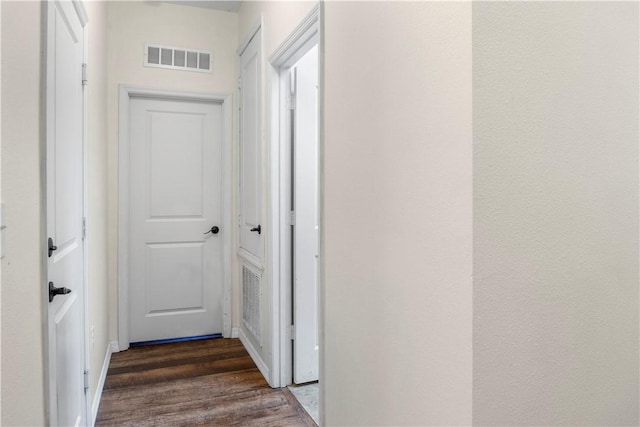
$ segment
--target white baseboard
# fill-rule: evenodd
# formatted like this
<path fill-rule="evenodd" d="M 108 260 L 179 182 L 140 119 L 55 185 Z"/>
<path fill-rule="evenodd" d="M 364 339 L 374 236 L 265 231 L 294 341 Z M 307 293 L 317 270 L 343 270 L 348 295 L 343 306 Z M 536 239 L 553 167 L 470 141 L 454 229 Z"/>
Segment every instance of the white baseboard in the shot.
<path fill-rule="evenodd" d="M 241 328 L 235 327 L 231 329 L 231 338 L 239 338 L 239 329 Z"/>
<path fill-rule="evenodd" d="M 112 353 L 116 353 L 121 351 L 119 345 L 118 341 L 112 341 L 110 344 L 111 351 Z"/>
<path fill-rule="evenodd" d="M 112 353 L 117 351 L 118 345 L 115 341 L 108 344 L 106 352 L 105 357 L 94 397 L 91 410 L 91 427 L 95 426 L 95 424 L 102 395 L 103 390 L 109 366 L 111 358 Z"/>
<path fill-rule="evenodd" d="M 239 332 L 239 336 L 240 340 L 267 382 L 269 382 L 270 375 L 269 374 L 269 369 L 260 356 L 260 353 L 256 350 L 251 342 L 244 333 L 240 327 Z"/>

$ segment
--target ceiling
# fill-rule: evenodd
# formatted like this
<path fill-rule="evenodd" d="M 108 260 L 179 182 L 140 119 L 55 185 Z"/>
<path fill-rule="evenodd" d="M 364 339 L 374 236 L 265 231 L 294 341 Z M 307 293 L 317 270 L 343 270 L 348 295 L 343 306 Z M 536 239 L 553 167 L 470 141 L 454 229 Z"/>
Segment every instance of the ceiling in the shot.
<path fill-rule="evenodd" d="M 199 7 L 208 9 L 212 9 L 237 13 L 240 10 L 241 0 L 176 0 L 170 1 L 166 0 L 161 2 L 183 5 L 188 6 Z"/>

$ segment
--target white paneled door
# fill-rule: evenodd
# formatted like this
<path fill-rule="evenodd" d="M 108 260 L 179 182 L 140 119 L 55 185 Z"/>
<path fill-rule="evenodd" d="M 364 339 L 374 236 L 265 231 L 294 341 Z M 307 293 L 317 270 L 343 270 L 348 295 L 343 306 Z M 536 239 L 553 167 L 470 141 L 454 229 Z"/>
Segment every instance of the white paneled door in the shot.
<path fill-rule="evenodd" d="M 295 328 L 293 374 L 295 383 L 303 383 L 318 380 L 319 367 L 318 308 L 319 202 L 318 153 L 318 54 L 316 46 L 303 56 L 291 69 L 292 96 L 295 100 L 295 106 L 293 110 L 293 156 L 294 160 L 293 177 L 293 195 L 295 216 L 293 257 L 294 283 L 293 289 L 294 301 L 294 322 Z"/>
<path fill-rule="evenodd" d="M 261 95 L 261 30 L 258 30 L 240 56 L 240 164 L 239 207 L 240 211 L 239 238 L 239 245 L 242 254 L 252 256 L 261 264 L 263 257 L 263 241 L 264 225 L 262 219 L 263 193 L 262 158 Z"/>
<path fill-rule="evenodd" d="M 129 244 L 129 287 L 130 341 L 135 342 L 223 333 L 223 235 L 231 231 L 223 229 L 223 112 L 221 104 L 173 99 L 135 97 L 130 99 Z"/>
<path fill-rule="evenodd" d="M 82 69 L 84 46 L 84 31 L 79 15 L 71 2 L 48 2 L 47 63 L 47 149 L 46 154 L 48 266 L 47 270 L 48 308 L 49 416 L 51 425 L 70 426 L 87 425 L 84 375 L 85 371 L 85 323 L 84 272 L 83 209 L 83 85 Z"/>

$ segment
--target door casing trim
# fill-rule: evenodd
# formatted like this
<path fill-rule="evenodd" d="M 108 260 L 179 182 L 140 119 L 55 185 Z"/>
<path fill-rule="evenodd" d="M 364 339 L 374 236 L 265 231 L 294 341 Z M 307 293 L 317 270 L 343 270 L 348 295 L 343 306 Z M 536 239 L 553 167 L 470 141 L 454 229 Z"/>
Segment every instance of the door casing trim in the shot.
<path fill-rule="evenodd" d="M 129 173 L 130 145 L 129 136 L 130 125 L 129 120 L 131 99 L 138 97 L 167 100 L 194 101 L 221 105 L 223 112 L 223 174 L 222 185 L 223 215 L 222 228 L 229 231 L 223 236 L 223 302 L 222 306 L 223 324 L 223 334 L 225 338 L 231 337 L 232 285 L 232 187 L 232 94 L 224 94 L 193 92 L 178 92 L 126 85 L 119 85 L 119 127 L 118 150 L 119 168 L 118 201 L 118 323 L 118 350 L 122 351 L 129 348 L 129 190 L 130 177 Z"/>
<path fill-rule="evenodd" d="M 291 230 L 288 224 L 288 213 L 292 195 L 290 187 L 287 183 L 291 182 L 291 143 L 287 128 L 289 122 L 287 115 L 288 80 L 286 71 L 308 52 L 314 46 L 320 44 L 320 6 L 318 3 L 274 52 L 267 62 L 270 92 L 269 118 L 270 130 L 269 156 L 271 160 L 269 178 L 270 197 L 269 202 L 271 233 L 268 240 L 271 290 L 269 297 L 270 316 L 268 320 L 272 353 L 269 382 L 272 387 L 285 387 L 291 383 L 293 373 L 292 342 L 288 336 L 293 321 L 291 312 L 292 296 L 292 258 Z M 322 64 L 321 50 L 319 48 L 319 84 L 321 84 Z M 322 193 L 320 192 L 319 208 L 322 232 Z M 322 162 L 319 162 L 319 185 L 322 186 Z M 322 314 L 319 313 L 320 338 L 322 336 Z M 319 277 L 318 287 L 322 294 L 322 281 Z M 322 113 L 322 104 L 319 98 L 319 117 Z"/>

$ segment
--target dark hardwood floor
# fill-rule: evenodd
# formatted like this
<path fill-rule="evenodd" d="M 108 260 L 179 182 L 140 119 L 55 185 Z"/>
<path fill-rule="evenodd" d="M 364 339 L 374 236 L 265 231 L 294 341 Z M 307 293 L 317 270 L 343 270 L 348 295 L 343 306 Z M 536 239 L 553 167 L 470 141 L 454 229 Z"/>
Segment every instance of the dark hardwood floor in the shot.
<path fill-rule="evenodd" d="M 316 426 L 288 389 L 271 389 L 238 339 L 210 339 L 206 340 L 156 345 L 133 348 L 123 352 L 113 354 L 107 376 L 96 422 L 96 426 L 223 426 L 246 425 L 275 426 Z"/>

